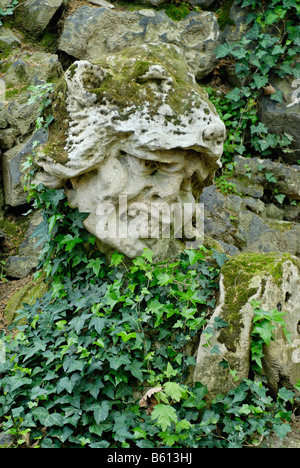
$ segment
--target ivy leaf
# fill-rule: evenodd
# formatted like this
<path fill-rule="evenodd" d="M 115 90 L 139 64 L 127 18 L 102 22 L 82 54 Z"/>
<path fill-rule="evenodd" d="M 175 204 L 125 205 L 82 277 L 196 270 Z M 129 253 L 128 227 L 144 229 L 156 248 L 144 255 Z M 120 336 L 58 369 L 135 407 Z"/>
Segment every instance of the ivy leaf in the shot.
<path fill-rule="evenodd" d="M 124 368 L 126 369 L 124 370 L 129 370 L 134 377 L 141 381 L 143 381 L 144 378 L 142 369 L 141 368 L 143 367 L 143 363 L 136 360 L 135 360 Z"/>
<path fill-rule="evenodd" d="M 281 204 L 282 204 L 286 196 L 285 194 L 276 194 L 278 195 L 274 195 L 275 199 Z"/>
<path fill-rule="evenodd" d="M 152 411 L 151 415 L 151 419 L 156 422 L 156 424 L 160 426 L 162 430 L 162 431 L 166 431 L 169 426 L 173 423 L 177 423 L 178 422 L 178 418 L 176 412 L 176 410 L 171 406 L 169 405 L 159 404 L 154 407 L 153 413 Z"/>
<path fill-rule="evenodd" d="M 270 96 L 271 99 L 278 102 L 282 103 L 283 102 L 282 91 L 278 89 L 277 89 L 275 93 Z"/>
<path fill-rule="evenodd" d="M 95 421 L 97 425 L 106 420 L 109 414 L 111 408 L 111 404 L 108 400 L 104 400 L 101 404 L 97 403 L 93 404 L 90 409 L 93 411 Z"/>
<path fill-rule="evenodd" d="M 259 89 L 267 85 L 269 80 L 269 78 L 268 76 L 264 76 L 259 74 L 254 74 L 252 77 L 254 81 L 257 88 Z"/>
<path fill-rule="evenodd" d="M 164 384 L 164 393 L 172 399 L 173 401 L 178 402 L 182 399 L 185 399 L 187 396 L 187 390 L 179 385 L 178 383 L 174 382 L 168 382 Z"/>
<path fill-rule="evenodd" d="M 292 431 L 290 425 L 286 423 L 282 423 L 284 424 L 274 424 L 272 429 L 273 429 L 280 438 L 282 438 L 286 437 L 287 434 Z"/>
<path fill-rule="evenodd" d="M 293 391 L 289 390 L 284 387 L 283 387 L 279 389 L 278 393 L 278 397 L 284 401 L 286 402 L 290 401 L 291 403 L 294 397 L 295 397 L 295 393 Z"/>
<path fill-rule="evenodd" d="M 223 58 L 230 54 L 232 52 L 233 48 L 232 46 L 226 43 L 220 45 L 216 48 L 215 53 L 217 58 Z"/>
<path fill-rule="evenodd" d="M 226 95 L 227 99 L 231 100 L 235 102 L 238 102 L 240 100 L 241 96 L 241 89 L 237 87 L 230 92 Z"/>
<path fill-rule="evenodd" d="M 78 335 L 80 332 L 83 328 L 86 321 L 92 314 L 81 314 L 81 315 L 71 320 L 70 324 Z"/>
<path fill-rule="evenodd" d="M 213 253 L 212 257 L 216 260 L 220 268 L 223 266 L 228 259 L 227 255 L 225 253 L 219 252 L 214 249 L 213 248 Z"/>
<path fill-rule="evenodd" d="M 130 364 L 131 362 L 131 361 L 128 355 L 120 355 L 122 356 L 117 356 L 107 357 L 107 359 L 109 362 L 112 369 L 117 370 L 118 370 L 120 366 Z"/>
<path fill-rule="evenodd" d="M 62 427 L 64 424 L 64 419 L 61 413 L 54 413 L 50 414 L 45 407 L 39 407 L 35 409 L 33 411 L 33 416 L 35 420 L 39 420 L 41 424 L 47 428 L 49 427 L 56 426 Z"/>

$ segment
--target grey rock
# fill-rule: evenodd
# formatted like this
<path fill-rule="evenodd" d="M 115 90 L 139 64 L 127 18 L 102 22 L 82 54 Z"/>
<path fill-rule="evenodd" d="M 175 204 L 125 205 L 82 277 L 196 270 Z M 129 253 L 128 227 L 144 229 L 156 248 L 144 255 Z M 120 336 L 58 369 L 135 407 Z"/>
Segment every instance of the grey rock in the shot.
<path fill-rule="evenodd" d="M 22 165 L 25 161 L 27 156 L 33 151 L 34 144 L 37 140 L 40 144 L 44 144 L 48 139 L 48 132 L 44 129 L 38 129 L 24 144 L 14 147 L 2 155 L 3 167 L 4 191 L 6 204 L 12 206 L 18 206 L 27 202 L 27 193 L 24 192 L 23 176 L 21 171 L 22 169 Z"/>
<path fill-rule="evenodd" d="M 290 388 L 294 388 L 300 377 L 299 355 L 300 349 L 300 342 L 297 327 L 299 322 L 300 284 L 300 263 L 298 259 L 287 254 L 278 254 L 274 253 L 263 255 L 255 253 L 242 253 L 229 260 L 221 269 L 220 284 L 220 296 L 218 304 L 206 329 L 214 328 L 214 322 L 216 318 L 220 318 L 228 323 L 229 327 L 215 330 L 213 336 L 208 340 L 205 331 L 201 336 L 197 356 L 197 363 L 194 374 L 194 381 L 198 381 L 207 386 L 210 400 L 220 394 L 225 395 L 239 384 L 231 378 L 230 370 L 236 371 L 236 377 L 239 382 L 249 377 L 251 358 L 251 347 L 254 311 L 251 303 L 253 299 L 261 302 L 261 307 L 267 311 L 280 307 L 285 314 L 286 327 L 290 335 L 290 341 L 286 336 L 281 327 L 277 328 L 269 347 L 264 349 L 264 355 L 263 372 L 272 391 L 276 394 L 278 389 L 283 383 Z M 225 358 L 230 367 L 220 367 L 219 363 Z M 210 352 L 218 346 L 219 353 Z M 282 273 L 278 279 L 278 271 Z"/>
<path fill-rule="evenodd" d="M 284 214 L 284 210 L 280 208 L 273 204 L 269 204 L 267 205 L 266 206 L 266 210 L 265 212 L 267 217 L 272 219 L 283 220 Z"/>
<path fill-rule="evenodd" d="M 23 25 L 26 30 L 34 34 L 38 34 L 42 32 L 47 26 L 59 8 L 64 4 L 64 0 L 27 0 L 23 8 Z"/>
<path fill-rule="evenodd" d="M 189 3 L 194 6 L 203 7 L 207 8 L 213 5 L 213 2 L 214 4 L 216 0 L 189 0 Z"/>
<path fill-rule="evenodd" d="M 14 440 L 14 438 L 10 435 L 3 432 L 0 432 L 0 448 L 7 448 L 13 444 Z"/>
<path fill-rule="evenodd" d="M 8 46 L 11 48 L 17 48 L 21 45 L 21 41 L 20 40 L 10 29 L 5 27 L 1 27 L 0 32 L 0 46 L 2 49 L 4 45 Z"/>
<path fill-rule="evenodd" d="M 262 122 L 266 124 L 270 132 L 282 135 L 286 133 L 292 136 L 294 139 L 289 148 L 291 152 L 278 151 L 283 161 L 289 164 L 296 164 L 300 157 L 299 149 L 300 147 L 300 134 L 299 130 L 300 124 L 300 102 L 299 98 L 300 80 L 297 80 L 290 75 L 282 79 L 272 78 L 270 81 L 274 88 L 280 90 L 283 95 L 283 102 L 280 103 L 271 99 L 270 96 L 262 96 L 259 101 L 259 117 Z"/>
<path fill-rule="evenodd" d="M 90 3 L 97 6 L 109 8 L 115 8 L 114 5 L 113 5 L 105 0 L 89 0 L 89 4 Z"/>
<path fill-rule="evenodd" d="M 18 255 L 9 257 L 7 262 L 6 269 L 6 275 L 9 277 L 20 279 L 27 276 L 38 266 L 39 262 L 39 255 L 42 247 L 40 246 L 36 247 L 36 238 L 32 236 L 35 230 L 43 221 L 43 215 L 39 212 L 35 212 L 31 218 L 25 236 L 23 243 L 19 247 Z"/>
<path fill-rule="evenodd" d="M 46 83 L 48 81 L 54 81 L 61 76 L 63 70 L 57 55 L 39 52 L 33 54 L 23 53 L 18 58 L 9 68 L 3 77 L 6 87 L 6 101 L 2 105 L 0 102 L 0 147 L 2 151 L 8 150 L 21 143 L 31 131 L 38 114 L 38 110 L 40 105 L 38 101 L 28 105 L 30 94 L 27 87 Z M 13 95 L 9 97 L 8 91 L 14 91 Z M 17 93 L 15 93 L 17 86 Z"/>
<path fill-rule="evenodd" d="M 290 166 L 267 159 L 249 158 L 244 158 L 238 155 L 234 160 L 236 164 L 234 175 L 238 190 L 240 192 L 245 195 L 249 195 L 249 192 L 253 191 L 256 195 L 251 195 L 255 198 L 262 198 L 265 188 L 274 189 L 274 184 L 268 183 L 264 173 L 272 173 L 276 179 L 276 188 L 278 189 L 278 193 L 286 194 L 291 200 L 300 200 L 300 166 Z M 251 172 L 251 179 L 248 178 L 245 173 L 245 164 L 250 169 L 246 169 Z M 264 169 L 260 169 L 262 165 Z"/>
<path fill-rule="evenodd" d="M 11 256 L 7 259 L 7 263 L 5 273 L 7 277 L 16 279 L 20 279 L 24 278 L 30 274 L 37 265 L 35 261 L 32 261 L 32 259 L 27 257 Z"/>
<path fill-rule="evenodd" d="M 187 62 L 192 68 L 199 79 L 207 75 L 214 67 L 216 63 L 214 51 L 219 42 L 220 32 L 216 16 L 211 12 L 191 13 L 184 19 L 178 22 L 172 21 L 163 11 L 145 10 L 134 12 L 123 12 L 102 8 L 97 9 L 89 6 L 84 6 L 79 8 L 70 16 L 66 19 L 63 32 L 59 42 L 59 49 L 76 58 L 94 61 L 121 50 L 130 45 L 153 43 L 167 43 L 176 45 L 180 48 Z"/>

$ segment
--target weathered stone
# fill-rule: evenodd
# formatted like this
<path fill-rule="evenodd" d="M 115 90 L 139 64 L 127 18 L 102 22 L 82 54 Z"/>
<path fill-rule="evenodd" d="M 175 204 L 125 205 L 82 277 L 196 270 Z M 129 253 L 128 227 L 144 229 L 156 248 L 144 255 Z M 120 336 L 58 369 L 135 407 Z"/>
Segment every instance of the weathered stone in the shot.
<path fill-rule="evenodd" d="M 212 12 L 191 13 L 184 19 L 178 22 L 171 20 L 163 11 L 145 10 L 134 12 L 119 12 L 101 8 L 97 9 L 89 6 L 83 6 L 75 11 L 71 16 L 66 19 L 63 32 L 59 44 L 59 49 L 78 59 L 94 61 L 132 45 L 138 45 L 150 43 L 173 44 L 179 47 L 185 58 L 194 71 L 197 78 L 201 79 L 213 69 L 216 63 L 214 52 L 215 48 L 218 44 L 220 32 L 216 17 Z"/>
<path fill-rule="evenodd" d="M 21 43 L 20 39 L 9 29 L 7 28 L 1 27 L 0 30 L 0 48 L 1 58 L 5 58 L 6 57 L 11 53 L 12 53 L 14 49 L 18 49 L 20 47 Z"/>
<path fill-rule="evenodd" d="M 66 191 L 71 207 L 78 207 L 79 211 L 91 213 L 84 222 L 85 227 L 99 239 L 98 245 L 101 250 L 114 249 L 132 257 L 141 254 L 146 247 L 152 249 L 156 255 L 166 252 L 171 239 L 181 239 L 183 234 L 177 232 L 184 226 L 188 225 L 195 213 L 195 201 L 205 186 L 212 183 L 215 170 L 219 167 L 225 135 L 225 127 L 203 89 L 198 86 L 191 71 L 176 46 L 151 44 L 131 47 L 95 65 L 86 61 L 75 62 L 66 73 L 67 95 L 67 106 L 69 121 L 64 155 L 45 148 L 44 153 L 40 152 L 37 163 L 45 172 L 36 179 L 47 186 L 56 187 L 65 186 L 69 178 L 73 187 Z M 159 211 L 154 213 L 151 209 L 162 210 L 167 206 L 175 211 L 182 208 L 185 204 L 191 208 L 185 223 L 181 217 L 174 221 L 160 218 Z M 190 239 L 197 234 L 191 223 L 184 234 Z M 172 234 L 167 231 L 171 226 L 176 231 Z M 151 212 L 151 225 L 147 224 Z M 159 228 L 161 234 L 153 231 Z M 118 227 L 118 233 L 113 230 Z"/>
<path fill-rule="evenodd" d="M 28 194 L 24 190 L 24 184 L 23 180 L 24 174 L 22 174 L 22 167 L 25 162 L 28 155 L 31 154 L 36 143 L 43 144 L 48 140 L 48 131 L 42 128 L 34 133 L 24 144 L 16 146 L 3 154 L 2 159 L 3 169 L 4 187 L 5 201 L 7 205 L 14 206 L 18 206 L 26 203 Z"/>
<path fill-rule="evenodd" d="M 66 3 L 65 0 L 27 0 L 23 8 L 23 25 L 25 29 L 31 33 L 38 34 L 42 32 L 46 28 L 57 11 L 61 7 Z"/>
<path fill-rule="evenodd" d="M 0 432 L 0 449 L 5 448 L 9 448 L 14 442 L 14 438 L 10 435 L 3 432 Z"/>
<path fill-rule="evenodd" d="M 271 99 L 270 96 L 266 96 L 262 95 L 259 102 L 259 117 L 262 122 L 266 124 L 270 132 L 281 135 L 285 133 L 291 135 L 294 139 L 289 148 L 291 152 L 285 152 L 281 150 L 278 150 L 283 161 L 289 164 L 296 164 L 299 159 L 300 135 L 299 129 L 300 125 L 300 101 L 299 97 L 300 91 L 300 79 L 294 79 L 292 75 L 288 75 L 283 78 L 272 78 L 270 82 L 276 90 L 281 90 L 283 97 L 283 102 L 280 103 Z M 300 54 L 297 60 L 300 61 Z"/>
<path fill-rule="evenodd" d="M 213 2 L 214 4 L 216 0 L 189 0 L 189 3 L 194 6 L 203 7 L 208 8 L 208 7 L 212 6 Z"/>
<path fill-rule="evenodd" d="M 43 218 L 40 212 L 35 212 L 30 220 L 29 225 L 24 237 L 24 240 L 20 246 L 18 251 L 18 255 L 9 257 L 7 263 L 5 272 L 8 277 L 21 279 L 31 274 L 34 269 L 38 266 L 39 262 L 39 256 L 41 249 L 41 245 L 36 249 L 36 238 L 32 236 L 36 228 L 43 222 Z"/>
<path fill-rule="evenodd" d="M 97 6 L 108 8 L 115 8 L 114 5 L 113 5 L 105 0 L 89 0 L 89 4 L 90 3 Z"/>
<path fill-rule="evenodd" d="M 18 86 L 25 83 L 27 86 L 31 85 L 35 86 L 36 85 L 55 80 L 62 74 L 62 67 L 56 54 L 52 54 L 41 52 L 36 52 L 30 56 L 28 53 L 21 54 L 18 58 L 8 69 L 4 76 L 4 79 L 8 92 L 11 87 Z"/>
<path fill-rule="evenodd" d="M 244 195 L 248 195 L 252 188 L 256 191 L 258 196 L 252 195 L 255 198 L 262 198 L 265 188 L 272 190 L 277 189 L 278 193 L 287 195 L 292 200 L 300 200 L 300 167 L 296 166 L 290 166 L 267 159 L 251 158 L 244 158 L 238 155 L 234 160 L 236 164 L 234 174 L 235 181 L 238 191 Z M 276 187 L 273 182 L 268 183 L 265 173 L 272 173 L 276 180 Z M 251 174 L 251 179 L 246 176 L 245 165 Z"/>
<path fill-rule="evenodd" d="M 5 317 L 9 326 L 13 321 L 17 315 L 18 310 L 22 309 L 23 304 L 27 304 L 32 305 L 47 292 L 48 288 L 47 284 L 42 277 L 30 282 L 20 289 L 14 293 L 8 302 L 5 309 Z"/>
<path fill-rule="evenodd" d="M 37 52 L 31 55 L 27 53 L 22 54 L 18 58 L 8 69 L 3 77 L 6 87 L 6 100 L 4 104 L 0 104 L 0 147 L 2 151 L 13 148 L 13 146 L 23 141 L 26 136 L 32 132 L 32 128 L 38 115 L 40 104 L 39 100 L 28 105 L 28 100 L 30 96 L 29 86 L 34 86 L 43 84 L 49 81 L 56 81 L 62 73 L 62 68 L 57 55 L 45 53 Z"/>
<path fill-rule="evenodd" d="M 269 387 L 276 392 L 279 386 L 285 386 L 293 389 L 300 377 L 300 348 L 299 331 L 300 297 L 300 263 L 298 259 L 287 254 L 268 254 L 244 253 L 234 257 L 222 267 L 220 281 L 220 295 L 219 302 L 206 328 L 201 336 L 194 376 L 194 381 L 199 381 L 208 387 L 209 397 L 213 398 L 219 394 L 226 394 L 238 384 L 233 381 L 230 371 L 236 371 L 236 377 L 239 382 L 249 377 L 251 358 L 251 346 L 254 312 L 251 304 L 252 300 L 259 301 L 263 310 L 268 311 L 279 308 L 285 313 L 285 322 L 287 330 L 290 334 L 290 342 L 286 336 L 281 326 L 277 328 L 274 338 L 269 347 L 264 347 L 264 372 L 268 380 Z M 221 319 L 228 323 L 227 327 L 219 328 L 216 324 L 216 319 Z M 225 359 L 230 367 L 219 365 Z"/>

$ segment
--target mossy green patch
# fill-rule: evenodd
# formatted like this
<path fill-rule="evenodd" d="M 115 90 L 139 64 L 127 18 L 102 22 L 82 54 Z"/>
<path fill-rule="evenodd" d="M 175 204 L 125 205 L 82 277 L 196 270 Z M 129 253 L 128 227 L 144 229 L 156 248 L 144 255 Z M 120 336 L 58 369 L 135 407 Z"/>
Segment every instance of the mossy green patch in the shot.
<path fill-rule="evenodd" d="M 169 104 L 174 113 L 174 118 L 180 117 L 187 110 L 191 108 L 191 100 L 195 101 L 194 106 L 200 105 L 199 100 L 199 94 L 206 102 L 208 107 L 211 106 L 206 94 L 189 76 L 190 70 L 186 63 L 178 53 L 173 49 L 169 47 L 159 46 L 133 46 L 124 50 L 119 54 L 103 62 L 96 64 L 107 70 L 106 76 L 99 87 L 89 91 L 97 95 L 100 103 L 104 99 L 112 103 L 117 105 L 120 110 L 131 108 L 131 112 L 148 105 L 149 114 L 155 113 L 162 102 L 158 97 L 156 90 L 146 84 L 150 82 L 141 78 L 148 70 L 151 65 L 160 65 L 166 70 L 168 77 L 171 77 L 173 81 L 172 89 L 167 93 L 166 104 Z M 192 88 L 196 93 L 191 95 Z"/>
<path fill-rule="evenodd" d="M 224 30 L 227 25 L 235 25 L 234 21 L 230 18 L 230 11 L 232 6 L 234 2 L 234 0 L 225 0 L 224 4 L 220 11 L 218 13 L 218 23 L 220 27 L 221 30 Z"/>
<path fill-rule="evenodd" d="M 48 286 L 45 282 L 43 278 L 41 277 L 34 282 L 30 282 L 22 288 L 15 293 L 8 302 L 5 309 L 5 317 L 9 326 L 17 316 L 17 311 L 21 309 L 23 304 L 33 305 L 37 299 L 43 296 L 48 290 Z"/>
<path fill-rule="evenodd" d="M 251 282 L 255 276 L 262 277 L 271 276 L 277 286 L 280 286 L 282 279 L 282 267 L 285 262 L 289 260 L 295 262 L 296 260 L 289 254 L 284 254 L 270 253 L 266 254 L 256 253 L 242 253 L 228 261 L 223 267 L 221 271 L 224 279 L 225 299 L 222 311 L 222 318 L 229 324 L 228 328 L 222 330 L 220 334 L 219 341 L 225 344 L 228 349 L 234 352 L 236 348 L 236 343 L 240 336 L 242 322 L 241 311 L 243 307 L 253 295 L 257 292 L 257 288 L 251 286 Z"/>
<path fill-rule="evenodd" d="M 185 3 L 180 3 L 179 5 L 175 5 L 171 3 L 168 3 L 163 5 L 158 9 L 163 9 L 167 15 L 168 16 L 174 21 L 180 21 L 186 17 L 190 12 L 191 11 L 190 6 L 189 4 Z"/>
<path fill-rule="evenodd" d="M 52 105 L 48 112 L 54 116 L 54 121 L 52 124 L 49 139 L 43 147 L 43 151 L 46 156 L 48 156 L 59 163 L 64 164 L 68 159 L 67 153 L 64 149 L 66 142 L 68 127 L 68 113 L 66 107 L 67 85 L 63 77 L 57 84 L 52 99 Z"/>

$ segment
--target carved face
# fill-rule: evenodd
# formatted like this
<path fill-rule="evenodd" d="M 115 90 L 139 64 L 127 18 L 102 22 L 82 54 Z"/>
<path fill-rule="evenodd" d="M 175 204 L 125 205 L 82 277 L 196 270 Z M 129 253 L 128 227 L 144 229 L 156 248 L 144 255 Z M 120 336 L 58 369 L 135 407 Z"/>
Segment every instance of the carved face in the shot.
<path fill-rule="evenodd" d="M 225 127 L 205 93 L 197 84 L 189 68 L 175 46 L 147 45 L 128 49 L 107 59 L 102 64 L 92 64 L 86 61 L 75 62 L 66 73 L 65 78 L 68 87 L 67 106 L 69 117 L 69 128 L 66 144 L 67 160 L 63 164 L 52 158 L 40 157 L 38 163 L 49 176 L 48 185 L 57 186 L 69 181 L 67 193 L 71 207 L 78 207 L 79 211 L 90 213 L 84 226 L 98 238 L 100 249 L 104 251 L 109 247 L 123 253 L 129 257 L 140 255 L 145 247 L 151 248 L 157 255 L 166 249 L 169 239 L 151 238 L 145 226 L 152 206 L 159 210 L 163 205 L 190 203 L 192 207 L 205 186 L 212 183 L 215 170 L 219 167 L 225 136 Z M 119 229 L 116 235 L 103 228 L 117 217 Z M 166 228 L 163 221 L 160 231 Z M 125 229 L 130 225 L 133 229 Z"/>

